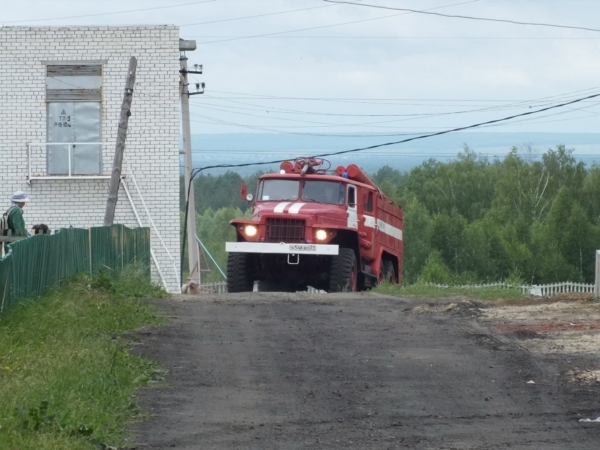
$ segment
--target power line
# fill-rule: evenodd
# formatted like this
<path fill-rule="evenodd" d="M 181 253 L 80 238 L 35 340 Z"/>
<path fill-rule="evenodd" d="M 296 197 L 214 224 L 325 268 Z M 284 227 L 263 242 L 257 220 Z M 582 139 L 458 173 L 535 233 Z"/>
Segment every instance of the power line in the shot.
<path fill-rule="evenodd" d="M 287 131 L 280 130 L 275 128 L 303 128 L 301 127 L 271 125 L 271 126 L 254 125 L 245 124 L 219 119 L 201 114 L 193 113 L 190 115 L 206 119 L 204 120 L 192 120 L 197 123 L 210 123 L 243 128 L 261 131 L 274 132 L 272 133 L 306 136 L 335 137 L 352 138 L 364 138 L 364 134 L 355 134 L 351 135 L 346 133 L 341 134 L 327 133 L 314 133 Z M 542 103 L 538 107 L 550 102 L 543 100 L 558 99 L 563 98 L 574 94 L 599 89 L 596 87 L 549 96 L 543 97 L 538 99 L 521 101 L 516 103 L 515 106 L 523 106 L 532 103 Z M 402 133 L 377 133 L 378 136 L 385 137 L 415 135 L 415 133 L 400 132 Z M 430 126 L 424 127 L 413 127 L 402 127 L 409 130 L 425 129 L 427 130 L 448 128 L 446 127 L 434 127 Z M 489 111 L 504 109 L 513 105 L 499 105 L 496 107 L 490 107 Z M 398 127 L 383 127 L 375 125 L 364 125 L 373 128 L 389 128 L 398 129 Z M 593 104 L 581 109 L 585 109 L 596 106 L 599 102 L 593 102 Z M 578 99 L 583 105 L 588 97 L 582 99 Z M 544 122 L 533 122 L 535 123 L 558 122 L 556 121 L 546 121 Z M 313 125 L 305 128 L 315 128 Z M 583 116 L 579 118 L 585 118 L 591 116 Z M 552 107 L 562 105 L 549 105 Z M 144 95 L 143 91 L 138 94 Z M 544 117 L 550 117 L 553 115 L 548 115 Z M 545 107 L 542 111 L 548 110 Z M 572 119 L 563 119 L 563 121 L 568 120 Z M 519 121 L 518 124 L 525 121 Z M 487 125 L 490 126 L 498 126 L 496 125 Z M 534 105 L 529 105 L 530 108 Z"/>
<path fill-rule="evenodd" d="M 600 32 L 600 29 L 555 24 L 517 21 L 504 19 L 487 18 L 459 15 L 454 15 L 432 12 L 428 10 L 416 10 L 405 8 L 390 7 L 378 5 L 374 5 L 335 0 L 322 0 L 325 2 L 337 4 L 345 4 L 375 8 L 379 9 L 403 11 L 420 14 L 433 15 L 443 17 L 495 22 L 507 23 L 520 25 L 535 26 L 569 29 L 582 30 L 587 31 Z"/>
<path fill-rule="evenodd" d="M 326 5 L 324 6 L 319 6 L 299 9 L 277 12 L 260 14 L 256 15 L 239 17 L 233 18 L 216 20 L 179 25 L 180 28 L 183 27 L 208 24 L 226 22 L 254 18 L 264 17 L 268 16 L 285 14 L 290 13 L 301 11 L 316 9 L 331 7 L 336 5 Z"/>
<path fill-rule="evenodd" d="M 458 36 L 333 36 L 329 35 L 317 36 L 274 36 L 270 35 L 268 36 L 258 36 L 260 37 L 276 39 L 317 39 L 321 40 L 328 39 L 371 39 L 375 40 L 379 39 L 418 40 L 474 40 L 478 41 L 485 40 L 505 40 L 509 41 L 514 40 L 600 40 L 600 38 L 586 37 L 502 37 L 480 36 L 466 36 L 462 37 Z M 243 38 L 246 36 L 238 35 L 197 35 L 188 37 L 197 39 L 204 38 Z"/>
<path fill-rule="evenodd" d="M 425 134 L 420 135 L 398 141 L 394 141 L 346 150 L 315 155 L 312 157 L 326 157 L 358 152 L 394 145 L 405 143 L 416 140 L 424 139 L 432 137 L 470 129 L 479 128 L 488 125 L 508 121 L 517 118 L 541 113 L 542 112 L 563 107 L 583 101 L 588 99 L 600 97 L 600 93 L 598 93 L 560 104 L 551 106 L 533 111 L 530 111 L 502 118 L 479 123 L 466 126 L 449 129 L 433 133 Z M 250 163 L 217 165 L 194 169 L 190 182 L 196 176 L 202 171 L 213 168 L 224 168 L 243 167 L 263 165 L 280 163 L 285 160 L 273 160 L 275 161 L 256 162 Z"/>
<path fill-rule="evenodd" d="M 222 120 L 211 117 L 198 114 L 192 114 L 208 120 L 191 120 L 196 123 L 217 124 L 261 131 L 266 131 L 275 133 L 302 136 L 336 137 L 347 138 L 361 138 L 372 137 L 368 135 L 360 134 L 353 135 L 349 134 L 321 133 L 300 132 L 281 130 L 279 126 L 275 125 L 267 126 L 263 126 L 257 125 L 255 126 Z M 543 123 L 551 123 L 568 121 L 591 117 L 591 115 L 568 119 L 564 119 L 548 121 L 539 121 L 535 122 L 523 121 L 511 122 L 511 125 L 523 125 Z M 409 127 L 402 127 L 402 129 L 410 130 L 425 130 L 444 129 L 448 127 L 430 126 L 424 126 L 418 127 L 413 126 Z M 380 137 L 389 137 L 398 136 L 415 135 L 415 132 L 397 132 L 395 133 L 375 133 Z M 394 127 L 388 126 L 384 127 L 371 125 L 369 128 L 391 128 L 395 130 L 401 129 L 400 127 Z M 482 126 L 482 128 L 504 126 L 504 124 Z M 285 128 L 299 128 L 287 126 Z M 544 117 L 550 117 L 553 115 L 548 115 Z"/>
<path fill-rule="evenodd" d="M 505 107 L 499 106 L 460 112 L 434 113 L 423 116 L 411 117 L 407 118 L 373 122 L 351 123 L 343 123 L 341 124 L 289 119 L 271 116 L 269 117 L 262 115 L 233 111 L 224 110 L 217 108 L 206 107 L 204 108 L 228 113 L 260 118 L 266 118 L 291 122 L 308 123 L 313 125 L 298 126 L 288 125 L 270 125 L 271 128 L 332 128 L 361 126 L 369 128 L 389 128 L 398 129 L 398 126 L 380 126 L 383 124 L 403 122 L 424 119 L 428 119 L 436 117 L 487 111 L 488 112 L 506 109 L 513 109 L 524 106 L 517 104 Z M 569 111 L 563 111 L 547 115 L 544 117 L 550 117 L 554 115 L 562 115 L 574 111 L 592 108 L 598 105 L 596 101 L 594 104 L 576 109 L 569 109 Z M 418 127 L 410 126 L 409 129 L 425 128 L 430 130 L 433 128 L 447 128 L 445 127 Z M 209 119 L 216 120 L 207 116 L 198 115 Z M 513 123 L 528 121 L 527 119 Z"/>
<path fill-rule="evenodd" d="M 410 12 L 399 13 L 375 18 L 363 19 L 355 21 L 346 22 L 334 24 L 319 26 L 305 28 L 278 32 L 266 33 L 255 35 L 244 36 L 233 38 L 211 41 L 199 42 L 198 45 L 202 45 L 248 39 L 291 33 L 311 30 L 328 28 L 346 25 L 366 22 L 394 17 L 409 14 Z M 430 9 L 438 9 L 471 3 L 475 2 L 480 0 L 470 0 L 465 2 L 442 6 Z"/>
<path fill-rule="evenodd" d="M 390 120 L 371 122 L 336 123 L 292 119 L 273 116 L 268 116 L 228 110 L 203 105 L 203 109 L 224 112 L 230 114 L 242 115 L 251 117 L 289 122 L 310 124 L 312 125 L 269 125 L 272 127 L 295 128 L 329 128 L 352 127 L 360 126 L 367 127 L 390 123 L 395 123 L 423 119 L 427 119 L 441 116 L 459 114 L 462 112 L 453 112 L 433 114 L 425 114 L 421 115 L 415 114 L 410 115 L 401 119 L 398 118 Z M 482 110 L 475 110 L 471 111 L 465 111 L 461 113 L 482 112 Z"/>
<path fill-rule="evenodd" d="M 452 150 L 445 152 L 436 151 L 430 152 L 415 151 L 404 153 L 387 153 L 383 152 L 369 153 L 369 158 L 402 158 L 406 157 L 427 159 L 431 158 L 450 157 L 456 156 L 455 152 L 463 149 L 457 146 Z M 261 154 L 284 158 L 273 162 L 274 165 L 286 160 L 295 159 L 298 152 L 290 151 L 288 152 L 279 152 L 261 153 Z M 511 147 L 507 146 L 505 151 L 487 152 L 477 151 L 477 155 L 489 157 L 493 156 L 496 157 L 507 156 Z M 597 152 L 574 152 L 573 155 L 583 158 L 592 158 L 599 159 L 600 157 Z M 244 155 L 251 156 L 257 153 L 253 152 L 245 151 L 235 155 L 237 156 Z M 552 144 L 536 144 L 535 147 L 547 147 Z M 230 169 L 235 167 L 224 166 L 220 169 Z M 196 155 L 202 155 L 201 153 L 193 152 Z M 350 158 L 350 156 L 346 156 L 345 158 Z M 472 150 L 474 148 L 468 147 Z M 185 166 L 179 165 L 183 168 Z"/>
<path fill-rule="evenodd" d="M 527 126 L 540 124 L 555 123 L 560 122 L 560 123 L 569 121 L 578 120 L 594 117 L 598 114 L 590 114 L 576 117 L 559 119 L 555 120 L 546 120 L 528 121 L 522 120 L 524 121 L 518 121 L 510 125 L 519 126 Z M 504 126 L 503 124 L 495 124 L 493 125 L 488 125 L 481 128 L 492 128 Z M 549 115 L 545 117 L 550 117 Z"/>
<path fill-rule="evenodd" d="M 483 108 L 472 109 L 464 111 L 457 111 L 430 113 L 387 114 L 360 114 L 338 113 L 332 113 L 313 111 L 286 109 L 275 107 L 260 105 L 232 100 L 226 97 L 217 97 L 205 94 L 205 97 L 237 104 L 249 106 L 253 106 L 255 108 L 248 108 L 236 106 L 218 105 L 202 102 L 203 108 L 206 104 L 223 108 L 236 109 L 281 114 L 307 115 L 316 116 L 351 117 L 432 117 L 440 115 L 459 114 L 484 111 L 487 110 L 494 110 L 518 107 L 522 106 L 522 103 L 527 103 L 538 102 L 533 100 L 502 105 L 487 106 Z M 429 106 L 456 106 L 454 105 L 426 105 Z"/>
<path fill-rule="evenodd" d="M 257 100 L 288 100 L 311 101 L 319 101 L 362 102 L 391 102 L 396 101 L 409 102 L 530 102 L 573 95 L 577 93 L 596 90 L 600 87 L 594 87 L 557 95 L 540 98 L 536 100 L 498 99 L 485 99 L 437 98 L 381 98 L 375 97 L 371 98 L 363 97 L 292 97 L 262 94 L 246 93 L 227 91 L 211 90 L 211 92 L 249 96 L 253 97 L 228 97 L 228 99 Z"/>
<path fill-rule="evenodd" d="M 192 116 L 198 116 L 206 119 L 209 121 L 197 120 L 191 120 L 192 122 L 199 123 L 204 123 L 213 125 L 215 124 L 231 126 L 261 131 L 265 131 L 278 134 L 282 134 L 298 136 L 336 137 L 347 138 L 362 138 L 366 136 L 362 135 L 343 134 L 325 133 L 320 133 L 298 132 L 275 129 L 273 127 L 255 126 L 217 119 L 199 114 L 195 114 L 191 113 Z M 380 136 L 385 137 L 402 136 L 409 135 L 413 135 L 416 133 L 394 133 L 390 134 L 381 134 Z"/>
<path fill-rule="evenodd" d="M 242 114 L 257 117 L 268 118 L 266 116 L 230 111 L 232 109 L 238 110 L 255 111 L 277 114 L 304 115 L 317 116 L 340 117 L 393 117 L 410 118 L 403 120 L 424 119 L 452 115 L 465 114 L 488 111 L 496 111 L 520 108 L 531 103 L 537 103 L 536 107 L 546 106 L 553 103 L 551 101 L 531 100 L 519 102 L 488 106 L 480 108 L 457 111 L 453 111 L 428 113 L 388 114 L 362 114 L 330 113 L 282 109 L 231 100 L 221 97 L 215 97 L 205 94 L 206 97 L 249 106 L 253 106 L 256 108 L 249 108 L 207 103 L 202 103 L 203 108 L 211 109 L 219 111 L 237 114 Z M 290 120 L 288 119 L 282 119 L 270 115 L 269 118 L 280 120 Z M 453 105 L 441 105 L 444 106 L 455 106 Z M 226 108 L 225 110 L 218 108 Z"/>

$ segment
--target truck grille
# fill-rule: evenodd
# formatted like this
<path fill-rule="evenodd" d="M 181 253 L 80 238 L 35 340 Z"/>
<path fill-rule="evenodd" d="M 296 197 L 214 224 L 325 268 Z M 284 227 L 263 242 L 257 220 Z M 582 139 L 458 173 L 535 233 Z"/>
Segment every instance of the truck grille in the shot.
<path fill-rule="evenodd" d="M 266 232 L 266 236 L 267 242 L 278 242 L 294 243 L 305 242 L 305 221 L 297 219 L 275 218 L 271 218 L 266 220 L 267 227 Z"/>

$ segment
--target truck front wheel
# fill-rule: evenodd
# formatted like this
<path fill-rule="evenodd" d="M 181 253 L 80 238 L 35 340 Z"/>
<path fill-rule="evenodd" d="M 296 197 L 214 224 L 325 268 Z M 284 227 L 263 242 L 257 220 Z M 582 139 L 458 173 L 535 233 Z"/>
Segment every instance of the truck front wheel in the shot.
<path fill-rule="evenodd" d="M 343 292 L 347 291 L 352 292 L 357 292 L 357 265 L 355 253 L 352 249 L 340 247 L 338 255 L 332 256 L 330 270 L 330 287 L 329 292 Z"/>
<path fill-rule="evenodd" d="M 247 253 L 228 253 L 227 270 L 227 287 L 229 293 L 244 292 L 251 292 L 253 289 L 253 282 L 251 262 L 252 262 L 252 255 Z"/>

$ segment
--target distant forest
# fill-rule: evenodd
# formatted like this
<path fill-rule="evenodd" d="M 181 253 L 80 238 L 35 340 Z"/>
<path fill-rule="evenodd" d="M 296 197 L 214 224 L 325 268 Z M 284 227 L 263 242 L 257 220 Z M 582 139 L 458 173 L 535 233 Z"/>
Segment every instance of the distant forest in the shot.
<path fill-rule="evenodd" d="M 489 282 L 502 280 L 538 284 L 562 281 L 594 282 L 595 251 L 600 248 L 600 165 L 587 166 L 573 157 L 573 150 L 559 146 L 545 152 L 540 158 L 514 149 L 504 158 L 490 161 L 466 147 L 452 161 L 442 162 L 431 159 L 405 173 L 386 165 L 370 176 L 385 194 L 402 207 L 405 215 L 403 276 L 405 284 L 419 281 L 455 284 Z M 227 222 L 236 217 L 249 217 L 248 203 L 239 199 L 239 186 L 246 181 L 250 192 L 254 192 L 260 172 L 244 178 L 233 171 L 218 176 L 204 175 L 197 178 L 194 186 L 196 201 L 198 236 L 224 270 L 226 259 L 224 241 L 235 239 L 234 229 Z M 203 279 L 223 279 L 211 262 L 212 273 Z"/>

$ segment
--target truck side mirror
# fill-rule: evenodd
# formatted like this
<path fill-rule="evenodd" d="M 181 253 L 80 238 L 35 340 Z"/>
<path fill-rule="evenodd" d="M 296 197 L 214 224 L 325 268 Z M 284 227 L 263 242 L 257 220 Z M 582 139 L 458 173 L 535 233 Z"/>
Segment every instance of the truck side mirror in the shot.
<path fill-rule="evenodd" d="M 251 193 L 247 193 L 247 186 L 244 182 L 240 187 L 240 198 L 249 202 L 251 202 L 254 198 L 253 194 Z"/>

